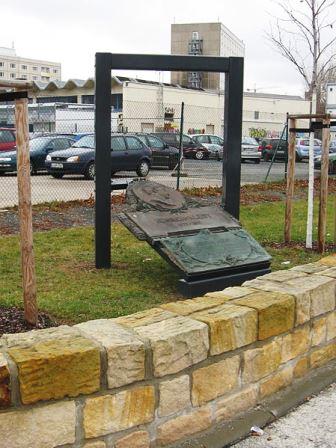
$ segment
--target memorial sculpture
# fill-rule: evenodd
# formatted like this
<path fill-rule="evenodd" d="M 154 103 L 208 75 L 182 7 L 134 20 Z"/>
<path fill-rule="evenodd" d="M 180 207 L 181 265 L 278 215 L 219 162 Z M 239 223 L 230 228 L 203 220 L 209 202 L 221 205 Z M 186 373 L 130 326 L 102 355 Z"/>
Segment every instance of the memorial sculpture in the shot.
<path fill-rule="evenodd" d="M 131 210 L 118 215 L 121 221 L 138 239 L 147 241 L 152 247 L 180 273 L 182 277 L 177 284 L 181 293 L 189 298 L 211 291 L 220 290 L 228 286 L 239 285 L 245 281 L 270 272 L 270 265 L 271 257 L 241 226 L 241 224 L 220 206 L 204 206 L 192 198 L 168 187 L 151 181 L 140 180 L 131 183 L 126 190 L 126 201 Z"/>

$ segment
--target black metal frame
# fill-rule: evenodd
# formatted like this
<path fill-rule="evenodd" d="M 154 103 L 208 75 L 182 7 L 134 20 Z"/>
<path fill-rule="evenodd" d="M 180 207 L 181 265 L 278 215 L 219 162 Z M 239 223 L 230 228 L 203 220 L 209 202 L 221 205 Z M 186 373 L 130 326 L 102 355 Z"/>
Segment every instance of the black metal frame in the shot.
<path fill-rule="evenodd" d="M 223 183 L 222 206 L 236 218 L 239 218 L 241 159 L 242 109 L 243 93 L 243 80 L 244 62 L 243 58 L 233 57 L 226 58 L 222 57 L 129 54 L 96 53 L 95 70 L 95 128 L 96 148 L 95 167 L 96 171 L 95 232 L 95 262 L 97 268 L 111 268 L 111 168 L 110 146 L 111 124 L 111 69 L 126 70 L 184 71 L 189 72 L 193 71 L 225 73 L 224 141 L 223 170 L 222 176 Z"/>
<path fill-rule="evenodd" d="M 19 91 L 17 92 L 8 92 L 0 93 L 0 102 L 5 102 L 14 101 L 18 99 L 21 99 L 28 98 L 28 92 L 26 91 Z"/>

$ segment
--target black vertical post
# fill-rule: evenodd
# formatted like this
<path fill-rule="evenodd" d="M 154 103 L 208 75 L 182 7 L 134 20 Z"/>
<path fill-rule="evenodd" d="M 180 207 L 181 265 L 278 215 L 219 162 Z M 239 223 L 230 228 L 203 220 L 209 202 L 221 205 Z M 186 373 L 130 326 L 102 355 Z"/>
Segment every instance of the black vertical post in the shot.
<path fill-rule="evenodd" d="M 286 117 L 286 132 L 285 136 L 286 140 L 286 145 L 285 162 L 285 168 L 284 177 L 285 181 L 287 179 L 287 175 L 288 159 L 288 140 L 289 132 L 288 128 L 289 120 L 289 115 L 287 112 Z"/>
<path fill-rule="evenodd" d="M 181 162 L 183 155 L 183 137 L 184 117 L 184 102 L 182 102 L 181 105 L 180 125 L 179 147 L 179 159 L 177 169 L 177 184 L 176 189 L 179 190 L 180 186 L 181 163 Z"/>
<path fill-rule="evenodd" d="M 241 148 L 242 126 L 243 87 L 244 58 L 229 57 L 229 71 L 225 73 L 224 122 L 224 146 L 223 163 L 222 184 L 223 188 L 222 193 L 222 206 L 231 214 L 239 220 L 240 198 L 241 164 Z"/>
<path fill-rule="evenodd" d="M 95 255 L 95 262 L 96 268 L 111 268 L 111 153 L 111 77 L 110 54 L 101 53 L 97 53 L 95 63 L 95 144 L 96 148 L 95 157 Z"/>

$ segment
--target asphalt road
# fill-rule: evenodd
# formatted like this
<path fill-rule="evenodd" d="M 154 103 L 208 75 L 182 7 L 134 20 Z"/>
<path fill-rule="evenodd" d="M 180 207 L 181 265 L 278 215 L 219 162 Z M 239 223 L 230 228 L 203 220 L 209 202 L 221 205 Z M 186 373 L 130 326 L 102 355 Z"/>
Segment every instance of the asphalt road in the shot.
<path fill-rule="evenodd" d="M 284 417 L 273 423 L 264 429 L 264 434 L 259 437 L 250 437 L 239 443 L 234 445 L 235 448 L 336 448 L 336 383 Z"/>
<path fill-rule="evenodd" d="M 40 174 L 32 176 L 32 200 L 33 204 L 52 201 L 66 201 L 78 199 L 86 199 L 94 194 L 94 182 L 85 180 L 81 177 L 77 176 L 65 176 L 63 179 L 57 180 L 46 174 Z M 183 170 L 187 175 L 187 177 L 181 177 L 180 184 L 181 188 L 189 187 L 214 186 L 221 186 L 221 162 L 212 160 L 203 161 L 189 160 L 185 160 Z M 3 208 L 17 205 L 17 182 L 16 175 L 10 174 L 0 177 L 0 208 Z M 263 182 L 268 169 L 271 163 L 266 162 L 262 162 L 258 165 L 253 163 L 246 162 L 241 165 L 242 170 L 241 179 L 242 184 Z M 171 177 L 171 172 L 165 169 L 157 170 L 151 170 L 148 179 L 159 182 L 172 187 L 176 187 L 176 177 Z M 278 162 L 273 165 L 270 175 L 269 180 L 282 180 L 284 177 L 284 163 Z M 296 175 L 298 179 L 307 178 L 308 174 L 308 163 L 299 163 L 296 167 Z M 117 177 L 135 177 L 135 173 L 129 172 Z"/>

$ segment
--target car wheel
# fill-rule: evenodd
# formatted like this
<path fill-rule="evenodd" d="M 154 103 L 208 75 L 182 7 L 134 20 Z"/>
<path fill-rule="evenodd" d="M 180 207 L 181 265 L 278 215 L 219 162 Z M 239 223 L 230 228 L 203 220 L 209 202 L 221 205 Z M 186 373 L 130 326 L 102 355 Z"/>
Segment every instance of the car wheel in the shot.
<path fill-rule="evenodd" d="M 202 151 L 196 151 L 195 155 L 195 159 L 200 160 L 204 159 L 204 152 Z"/>
<path fill-rule="evenodd" d="M 34 165 L 32 161 L 30 161 L 30 175 L 32 175 L 36 174 L 36 169 L 35 171 Z"/>
<path fill-rule="evenodd" d="M 95 174 L 95 166 L 94 162 L 90 162 L 86 168 L 84 175 L 85 179 L 92 180 L 94 180 Z"/>
<path fill-rule="evenodd" d="M 295 158 L 296 162 L 301 162 L 302 160 L 300 156 L 299 157 L 298 153 L 296 153 L 296 157 Z"/>
<path fill-rule="evenodd" d="M 260 164 L 260 158 L 256 159 L 254 161 L 255 164 Z"/>
<path fill-rule="evenodd" d="M 145 177 L 148 175 L 150 167 L 148 162 L 145 160 L 142 160 L 136 170 L 137 175 L 140 177 Z"/>
<path fill-rule="evenodd" d="M 64 174 L 62 173 L 52 173 L 51 176 L 56 179 L 60 179 L 63 178 Z"/>

